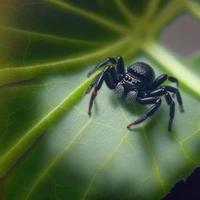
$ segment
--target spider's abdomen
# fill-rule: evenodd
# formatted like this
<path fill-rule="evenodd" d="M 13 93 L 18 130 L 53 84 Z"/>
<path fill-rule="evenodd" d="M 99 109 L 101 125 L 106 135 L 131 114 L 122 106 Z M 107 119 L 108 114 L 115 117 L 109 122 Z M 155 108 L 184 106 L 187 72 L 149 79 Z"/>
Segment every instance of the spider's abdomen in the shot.
<path fill-rule="evenodd" d="M 149 84 L 155 79 L 155 75 L 154 71 L 151 66 L 145 63 L 141 62 L 137 62 L 129 66 L 128 67 L 128 72 L 139 78 L 140 78 L 140 79 L 143 83 L 145 86 Z"/>

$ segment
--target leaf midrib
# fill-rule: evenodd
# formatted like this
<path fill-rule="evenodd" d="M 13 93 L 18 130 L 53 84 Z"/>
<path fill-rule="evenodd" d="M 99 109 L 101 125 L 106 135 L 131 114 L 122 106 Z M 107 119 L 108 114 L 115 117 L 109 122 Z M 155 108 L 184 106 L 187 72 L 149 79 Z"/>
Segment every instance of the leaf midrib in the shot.
<path fill-rule="evenodd" d="M 97 73 L 96 73 L 74 90 L 61 102 L 52 110 L 45 116 L 27 132 L 7 151 L 7 153 L 1 157 L 0 162 L 0 177 L 3 177 L 6 173 L 16 162 L 20 157 L 31 145 L 35 140 L 35 138 L 39 137 L 43 132 L 45 130 L 49 127 L 49 125 L 53 123 L 68 110 L 72 108 L 72 107 L 78 99 L 79 100 L 86 90 L 87 87 L 94 78 Z"/>

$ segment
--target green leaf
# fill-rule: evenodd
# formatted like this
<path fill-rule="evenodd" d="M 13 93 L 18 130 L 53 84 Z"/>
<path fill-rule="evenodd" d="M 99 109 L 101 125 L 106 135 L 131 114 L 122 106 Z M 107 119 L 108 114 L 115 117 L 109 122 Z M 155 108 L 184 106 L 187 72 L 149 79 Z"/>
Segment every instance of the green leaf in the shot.
<path fill-rule="evenodd" d="M 29 0 L 16 1 L 1 4 L 0 45 L 1 54 L 0 59 L 0 118 L 0 199 L 128 199 L 159 199 L 166 194 L 177 181 L 186 177 L 200 162 L 199 152 L 200 142 L 200 107 L 199 72 L 200 57 L 198 51 L 194 56 L 186 57 L 178 55 L 164 47 L 159 38 L 162 30 L 178 16 L 186 12 L 199 20 L 200 6 L 198 1 L 181 0 L 165 1 L 154 0 L 148 1 L 144 0 L 140 1 L 118 0 L 107 1 L 103 0 L 90 1 L 50 0 L 37 1 Z M 87 80 L 86 75 L 89 69 L 107 56 L 123 55 L 126 65 L 139 59 L 149 63 L 154 67 L 156 74 L 167 73 L 177 77 L 180 82 L 180 90 L 184 100 L 185 113 L 180 114 L 177 108 L 172 134 L 167 132 L 168 114 L 168 107 L 164 100 L 160 109 L 149 121 L 138 128 L 130 131 L 125 127 L 145 111 L 139 104 L 127 105 L 122 101 L 116 98 L 110 90 L 103 86 L 96 100 L 91 119 L 87 114 L 89 96 L 84 95 L 86 88 L 97 74 Z"/>

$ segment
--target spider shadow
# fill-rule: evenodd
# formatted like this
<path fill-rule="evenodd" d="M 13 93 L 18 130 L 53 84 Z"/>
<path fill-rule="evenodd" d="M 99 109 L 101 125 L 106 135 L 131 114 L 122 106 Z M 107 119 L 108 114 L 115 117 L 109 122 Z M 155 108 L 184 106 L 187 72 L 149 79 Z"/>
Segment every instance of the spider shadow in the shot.
<path fill-rule="evenodd" d="M 134 116 L 135 115 L 142 115 L 145 111 L 145 107 L 138 103 L 137 102 L 133 104 L 128 104 L 127 101 L 126 103 L 124 99 L 117 97 L 113 94 L 111 94 L 110 97 L 111 105 L 115 108 L 119 107 L 120 106 L 130 114 Z"/>
<path fill-rule="evenodd" d="M 130 123 L 137 119 L 141 116 L 148 110 L 151 105 L 148 106 L 140 104 L 137 102 L 136 102 L 133 104 L 128 104 L 125 100 L 121 98 L 117 98 L 112 94 L 110 95 L 110 99 L 111 105 L 115 108 L 117 108 L 122 107 L 119 109 L 125 110 L 124 114 L 129 121 L 128 123 Z M 155 121 L 154 116 L 152 116 L 142 123 L 137 125 L 130 129 L 128 129 L 132 132 L 137 131 L 141 131 L 144 127 L 148 127 L 148 129 L 151 129 L 154 125 L 155 127 Z M 162 113 L 158 111 L 158 112 L 155 113 L 156 117 L 161 117 Z M 130 117 L 131 115 L 132 117 L 132 118 Z"/>
<path fill-rule="evenodd" d="M 166 134 L 168 135 L 170 140 L 174 140 L 172 134 L 169 134 L 168 130 L 167 132 L 168 114 L 168 110 L 166 110 L 161 106 L 155 113 L 152 117 L 150 117 L 145 121 L 140 124 L 137 125 L 130 129 L 128 130 L 132 132 L 138 131 L 141 132 L 145 130 L 145 132 L 148 132 L 148 135 L 153 135 L 155 131 L 153 130 L 163 128 L 162 126 L 164 126 L 165 129 L 164 134 Z M 130 104 L 126 103 L 122 98 L 116 98 L 112 93 L 109 97 L 111 104 L 114 108 L 119 108 L 121 105 L 121 109 L 126 111 L 125 112 L 124 115 L 129 119 L 129 123 L 130 123 L 137 119 L 141 116 L 148 110 L 151 105 L 147 106 L 148 105 L 143 105 L 138 103 Z M 164 123 L 160 122 L 160 118 L 162 122 L 164 118 L 165 119 L 167 119 L 163 122 Z M 165 115 L 167 115 L 167 118 L 165 118 Z M 130 117 L 131 115 L 132 117 L 132 118 Z"/>

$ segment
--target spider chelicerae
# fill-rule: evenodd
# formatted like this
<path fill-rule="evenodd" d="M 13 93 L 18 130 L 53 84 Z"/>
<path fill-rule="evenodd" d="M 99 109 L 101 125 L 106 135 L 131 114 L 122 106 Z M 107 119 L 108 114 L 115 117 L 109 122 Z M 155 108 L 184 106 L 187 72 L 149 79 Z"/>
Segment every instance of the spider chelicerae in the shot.
<path fill-rule="evenodd" d="M 126 127 L 131 129 L 131 126 L 138 124 L 144 121 L 151 116 L 157 111 L 161 104 L 161 98 L 163 95 L 169 107 L 169 114 L 168 131 L 171 131 L 172 123 L 174 118 L 175 112 L 175 105 L 173 97 L 176 97 L 181 112 L 184 112 L 181 95 L 178 89 L 174 87 L 166 85 L 161 85 L 167 80 L 168 80 L 174 83 L 178 86 L 178 81 L 175 77 L 169 76 L 166 74 L 162 74 L 156 78 L 154 71 L 152 67 L 146 63 L 142 62 L 137 62 L 128 66 L 126 72 L 123 59 L 121 56 L 115 58 L 109 57 L 104 60 L 100 63 L 88 73 L 88 77 L 102 67 L 102 71 L 97 76 L 87 89 L 86 94 L 93 90 L 91 95 L 89 104 L 88 113 L 90 116 L 92 109 L 94 100 L 104 81 L 108 88 L 112 89 L 117 96 L 121 97 L 128 103 L 133 103 L 137 101 L 138 103 L 151 106 L 146 112 L 132 123 L 131 123 Z"/>

